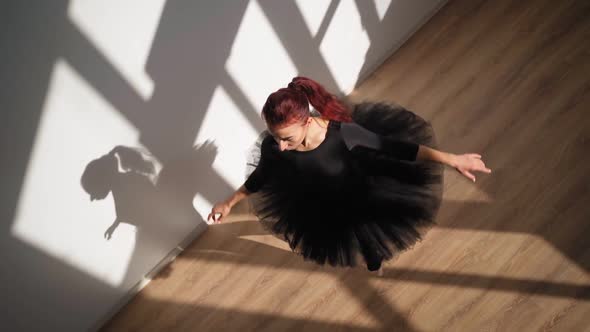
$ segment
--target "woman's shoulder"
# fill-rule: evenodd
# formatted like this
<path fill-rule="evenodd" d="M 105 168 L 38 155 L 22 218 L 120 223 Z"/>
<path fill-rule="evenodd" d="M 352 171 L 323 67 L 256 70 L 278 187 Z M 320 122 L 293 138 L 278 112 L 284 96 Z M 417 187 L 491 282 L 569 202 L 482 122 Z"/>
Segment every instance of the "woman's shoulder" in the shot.
<path fill-rule="evenodd" d="M 275 146 L 277 146 L 276 142 L 271 134 L 267 132 L 264 133 L 265 136 L 262 141 L 261 144 L 261 149 L 264 150 L 268 150 L 273 148 L 273 144 Z"/>
<path fill-rule="evenodd" d="M 280 152 L 278 145 L 274 138 L 270 133 L 266 132 L 265 131 L 265 136 L 262 141 L 260 145 L 260 149 L 261 153 L 265 158 L 266 159 L 278 159 L 280 156 L 279 152 Z"/>
<path fill-rule="evenodd" d="M 373 132 L 369 130 L 355 122 L 346 122 L 341 124 L 340 129 L 341 135 L 345 143 L 350 150 L 356 145 L 363 144 L 375 147 L 379 146 L 379 139 L 377 135 Z"/>

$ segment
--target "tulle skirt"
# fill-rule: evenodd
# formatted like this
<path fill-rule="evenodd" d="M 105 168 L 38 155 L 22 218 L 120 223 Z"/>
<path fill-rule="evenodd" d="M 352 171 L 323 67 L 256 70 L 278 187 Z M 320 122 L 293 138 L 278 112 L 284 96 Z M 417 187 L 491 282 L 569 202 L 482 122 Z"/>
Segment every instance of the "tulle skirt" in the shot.
<path fill-rule="evenodd" d="M 378 270 L 383 261 L 389 260 L 421 241 L 427 231 L 436 223 L 435 219 L 441 203 L 443 182 L 443 165 L 434 161 L 424 160 L 408 161 L 385 157 L 382 153 L 369 150 L 350 152 L 360 172 L 357 177 L 345 179 L 347 183 L 337 189 L 333 186 L 300 189 L 291 176 L 276 177 L 249 197 L 252 210 L 267 231 L 288 243 L 292 251 L 300 255 L 307 260 L 323 265 L 355 267 L 361 259 L 369 271 Z M 416 114 L 398 105 L 387 103 L 363 103 L 355 105 L 351 115 L 354 122 L 380 135 L 437 148 L 436 138 L 431 124 Z M 260 143 L 267 133 L 263 133 L 253 149 L 247 175 L 256 167 L 260 153 Z"/>

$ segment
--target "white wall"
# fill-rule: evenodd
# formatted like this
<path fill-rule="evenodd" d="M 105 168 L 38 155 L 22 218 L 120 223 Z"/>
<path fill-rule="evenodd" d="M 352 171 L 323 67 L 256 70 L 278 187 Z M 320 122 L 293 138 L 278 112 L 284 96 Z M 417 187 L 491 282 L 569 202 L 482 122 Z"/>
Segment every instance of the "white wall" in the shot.
<path fill-rule="evenodd" d="M 281 1 L 264 0 L 190 1 L 103 1 L 61 0 L 30 5 L 23 1 L 6 9 L 0 25 L 2 89 L 0 103 L 2 114 L 2 227 L 0 231 L 2 327 L 7 330 L 79 331 L 96 329 L 145 283 L 144 276 L 166 257 L 173 256 L 208 226 L 204 220 L 212 203 L 227 196 L 244 182 L 248 150 L 264 127 L 258 113 L 268 94 L 287 84 L 294 75 L 311 76 L 336 94 L 349 93 L 358 81 L 386 58 L 445 1 L 439 0 L 311 0 Z M 92 201 L 81 185 L 81 176 L 89 162 L 110 152 L 116 145 L 138 150 L 156 168 L 152 174 L 126 173 L 120 168 L 105 168 L 90 177 L 93 182 L 110 185 L 111 192 L 105 199 Z M 117 218 L 121 221 L 108 240 L 105 233 Z"/>

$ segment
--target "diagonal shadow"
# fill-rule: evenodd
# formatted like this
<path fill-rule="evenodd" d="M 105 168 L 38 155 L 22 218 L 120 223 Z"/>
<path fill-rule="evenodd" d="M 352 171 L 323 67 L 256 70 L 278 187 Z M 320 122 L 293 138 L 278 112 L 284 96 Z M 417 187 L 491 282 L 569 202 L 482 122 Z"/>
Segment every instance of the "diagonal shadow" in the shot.
<path fill-rule="evenodd" d="M 186 318 L 179 321 L 173 326 L 160 326 L 152 323 L 149 330 L 156 330 L 160 328 L 177 331 L 192 330 L 196 327 L 213 328 L 223 331 L 237 331 L 241 330 L 272 331 L 302 330 L 307 331 L 356 331 L 367 332 L 390 331 L 390 329 L 375 328 L 336 322 L 326 322 L 315 319 L 286 317 L 265 313 L 256 313 L 233 309 L 223 309 L 214 306 L 202 304 L 187 304 L 150 298 L 139 294 L 136 301 L 141 301 L 152 307 L 162 308 L 162 316 L 173 316 Z M 116 320 L 106 324 L 99 330 L 103 332 L 112 331 L 121 331 L 121 327 L 132 328 L 127 326 L 127 321 L 133 321 L 133 313 L 121 315 L 120 320 Z"/>
<path fill-rule="evenodd" d="M 315 42 L 315 47 L 319 49 L 321 43 L 324 38 L 330 24 L 341 1 L 342 0 L 332 0 L 329 5 L 324 16 L 316 34 L 313 38 Z"/>
<path fill-rule="evenodd" d="M 320 54 L 319 46 L 311 35 L 303 18 L 303 15 L 294 2 L 281 3 L 270 0 L 260 0 L 259 4 L 278 37 L 281 41 L 283 46 L 301 75 L 309 75 L 313 73 L 313 77 L 322 77 L 322 85 L 330 91 L 340 91 L 335 79 L 321 53 Z"/>
<path fill-rule="evenodd" d="M 228 223 L 216 224 L 210 227 L 200 240 L 181 254 L 182 257 L 208 261 L 222 262 L 238 265 L 245 264 L 251 266 L 270 266 L 278 268 L 275 262 L 282 262 L 280 268 L 289 270 L 306 271 L 310 270 L 309 264 L 296 264 L 300 257 L 292 252 L 287 248 L 283 249 L 253 241 L 244 239 L 240 237 L 254 235 L 269 235 L 256 221 L 241 221 Z M 527 279 L 523 279 L 495 276 L 484 276 L 475 274 L 428 271 L 393 267 L 385 269 L 385 275 L 377 279 L 385 279 L 430 284 L 449 285 L 459 287 L 515 292 L 534 295 L 539 295 L 590 300 L 590 287 L 576 284 Z M 352 294 L 359 289 L 370 289 L 370 287 L 359 288 L 355 283 L 360 279 L 372 278 L 361 264 L 349 274 L 354 276 L 354 280 L 347 280 L 346 273 L 337 272 L 339 279 L 349 287 Z M 209 245 L 218 247 L 220 242 L 224 242 L 224 247 L 229 249 L 222 252 L 214 252 L 208 251 Z M 246 249 L 264 253 L 266 255 L 245 255 Z M 321 272 L 322 267 L 313 267 L 314 272 Z M 248 245 L 243 241 L 253 242 Z M 255 247 L 264 247 L 259 250 Z"/>

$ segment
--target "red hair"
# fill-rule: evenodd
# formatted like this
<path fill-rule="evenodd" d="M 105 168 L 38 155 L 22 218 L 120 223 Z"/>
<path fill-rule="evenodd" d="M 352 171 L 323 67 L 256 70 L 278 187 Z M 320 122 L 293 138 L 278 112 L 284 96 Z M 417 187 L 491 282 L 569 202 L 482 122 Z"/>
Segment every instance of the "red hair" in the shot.
<path fill-rule="evenodd" d="M 296 77 L 289 83 L 287 88 L 282 88 L 269 95 L 262 109 L 261 115 L 269 127 L 289 125 L 296 122 L 305 120 L 310 116 L 309 105 L 310 103 L 322 116 L 331 120 L 346 122 L 351 122 L 352 120 L 348 110 L 344 104 L 317 82 L 305 77 Z"/>

